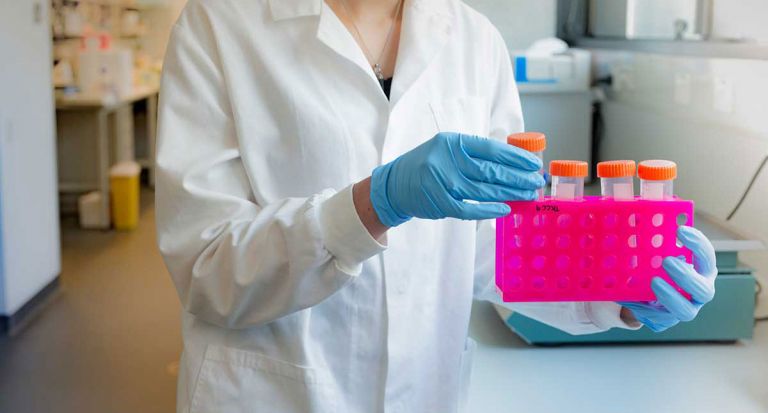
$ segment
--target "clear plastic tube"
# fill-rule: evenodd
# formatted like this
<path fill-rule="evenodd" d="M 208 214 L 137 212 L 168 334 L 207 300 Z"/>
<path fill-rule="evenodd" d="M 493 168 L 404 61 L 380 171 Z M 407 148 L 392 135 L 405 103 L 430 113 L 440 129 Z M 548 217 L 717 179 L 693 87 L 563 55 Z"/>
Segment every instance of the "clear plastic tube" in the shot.
<path fill-rule="evenodd" d="M 655 200 L 665 200 L 674 198 L 674 180 L 677 176 L 677 166 L 674 162 L 666 160 L 648 160 L 640 162 L 638 166 L 638 176 L 640 179 L 640 195 L 642 199 Z"/>
<path fill-rule="evenodd" d="M 674 198 L 674 180 L 650 180 L 640 179 L 640 194 L 641 198 L 649 200 L 665 200 Z"/>
<path fill-rule="evenodd" d="M 507 138 L 507 143 L 514 146 L 530 152 L 539 158 L 542 162 L 542 168 L 540 172 L 544 177 L 543 157 L 543 153 L 546 148 L 546 137 L 543 133 L 537 132 L 523 132 L 511 134 Z M 544 196 L 544 189 L 542 188 L 538 190 L 538 199 L 542 200 Z"/>
<path fill-rule="evenodd" d="M 616 200 L 630 200 L 634 199 L 634 181 L 632 176 L 627 177 L 601 178 L 601 196 L 612 198 Z"/>
<path fill-rule="evenodd" d="M 565 200 L 572 200 L 577 201 L 583 199 L 584 185 L 584 177 L 553 176 L 552 177 L 552 197 L 556 199 Z"/>
<path fill-rule="evenodd" d="M 549 171 L 552 177 L 552 196 L 554 199 L 579 201 L 583 199 L 584 187 L 584 181 L 588 174 L 588 163 L 583 161 L 573 160 L 554 160 L 550 162 Z"/>
<path fill-rule="evenodd" d="M 538 157 L 542 162 L 542 167 L 539 171 L 543 178 L 545 176 L 544 170 L 543 151 L 539 151 L 541 152 L 532 152 L 532 154 Z M 538 199 L 541 200 L 544 198 L 544 187 L 543 187 L 538 190 Z"/>

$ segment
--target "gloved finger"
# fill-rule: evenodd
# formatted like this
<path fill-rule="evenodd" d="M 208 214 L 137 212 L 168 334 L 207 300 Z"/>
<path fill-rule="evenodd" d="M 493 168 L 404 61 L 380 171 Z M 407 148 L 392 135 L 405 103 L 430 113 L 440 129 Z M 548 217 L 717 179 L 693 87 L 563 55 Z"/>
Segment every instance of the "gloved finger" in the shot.
<path fill-rule="evenodd" d="M 668 312 L 665 311 L 664 313 L 652 314 L 648 314 L 641 317 L 637 318 L 641 323 L 654 332 L 662 332 L 678 324 L 681 321 Z"/>
<path fill-rule="evenodd" d="M 542 169 L 543 165 L 541 160 L 530 152 L 496 140 L 468 135 L 460 135 L 461 148 L 468 156 L 530 171 L 537 171 Z"/>
<path fill-rule="evenodd" d="M 651 311 L 651 310 L 655 311 L 659 309 L 664 309 L 660 305 L 649 302 L 627 302 L 624 301 L 616 303 L 620 305 L 628 308 L 633 311 Z"/>
<path fill-rule="evenodd" d="M 535 171 L 524 170 L 489 161 L 467 157 L 461 157 L 456 160 L 462 174 L 468 178 L 475 181 L 499 184 L 521 189 L 538 189 L 544 186 L 546 183 L 541 175 Z"/>
<path fill-rule="evenodd" d="M 663 331 L 673 326 L 680 321 L 661 305 L 656 303 L 630 302 L 620 302 L 619 304 L 629 309 L 637 320 L 650 329 L 655 332 Z"/>
<path fill-rule="evenodd" d="M 637 320 L 639 321 L 654 332 L 657 333 L 662 332 L 674 326 L 680 322 L 676 319 L 672 320 L 665 320 L 667 319 L 659 321 L 655 320 Z M 668 317 L 671 319 L 674 317 L 670 316 Z"/>
<path fill-rule="evenodd" d="M 671 316 L 666 308 L 656 300 L 651 302 L 620 302 L 619 304 L 631 310 L 635 315 L 642 314 L 648 315 L 649 314 L 654 314 L 654 316 L 657 316 L 665 314 Z"/>
<path fill-rule="evenodd" d="M 691 265 L 680 259 L 675 257 L 666 257 L 663 262 L 663 266 L 667 273 L 678 286 L 690 294 L 694 302 L 701 304 L 707 303 L 713 299 L 715 292 L 713 283 L 697 272 Z"/>
<path fill-rule="evenodd" d="M 453 196 L 458 200 L 468 199 L 476 201 L 485 202 L 518 201 L 534 200 L 538 198 L 538 193 L 532 189 L 519 189 L 503 185 L 471 181 L 469 183 L 458 188 L 454 191 L 451 191 Z"/>
<path fill-rule="evenodd" d="M 694 256 L 694 263 L 699 273 L 706 277 L 714 277 L 717 273 L 715 251 L 711 243 L 703 233 L 695 228 L 687 226 L 680 226 L 677 231 L 677 236 L 685 247 L 691 250 Z"/>
<path fill-rule="evenodd" d="M 651 286 L 657 298 L 657 301 L 665 307 L 673 316 L 682 321 L 689 321 L 695 318 L 698 312 L 698 308 L 683 296 L 673 287 L 661 278 L 657 277 L 652 280 Z"/>
<path fill-rule="evenodd" d="M 639 314 L 640 314 L 649 310 L 648 304 L 641 302 L 618 302 L 617 304 L 627 308 L 632 311 L 633 315 L 637 318 Z"/>
<path fill-rule="evenodd" d="M 452 205 L 448 216 L 465 220 L 480 220 L 498 218 L 508 215 L 511 211 L 510 207 L 506 204 L 502 203 L 471 203 L 459 201 L 455 201 Z"/>

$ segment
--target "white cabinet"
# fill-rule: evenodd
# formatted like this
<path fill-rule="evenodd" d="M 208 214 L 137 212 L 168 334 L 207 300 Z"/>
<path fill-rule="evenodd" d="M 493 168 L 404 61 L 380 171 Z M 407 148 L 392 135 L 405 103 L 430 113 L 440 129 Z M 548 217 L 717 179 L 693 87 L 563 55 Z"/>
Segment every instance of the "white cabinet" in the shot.
<path fill-rule="evenodd" d="M 589 26 L 591 34 L 598 37 L 610 37 L 634 39 L 699 39 L 708 34 L 709 29 L 708 25 L 710 8 L 708 2 L 704 0 L 645 0 L 641 1 L 625 0 L 591 0 L 589 4 Z"/>
<path fill-rule="evenodd" d="M 51 37 L 47 2 L 43 0 L 28 1 L 0 0 L 0 55 L 4 64 L 0 64 L 0 315 L 5 320 L 17 313 L 30 299 L 56 279 L 61 270 L 56 172 L 54 113 L 51 73 Z"/>

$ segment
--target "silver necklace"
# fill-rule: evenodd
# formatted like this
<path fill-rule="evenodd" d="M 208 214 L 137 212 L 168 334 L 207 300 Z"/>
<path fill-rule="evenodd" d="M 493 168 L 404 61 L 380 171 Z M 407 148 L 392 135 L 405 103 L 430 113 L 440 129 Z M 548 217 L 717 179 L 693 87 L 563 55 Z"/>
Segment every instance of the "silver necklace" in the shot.
<path fill-rule="evenodd" d="M 359 39 L 367 58 L 368 58 L 369 62 L 373 62 L 372 67 L 375 74 L 383 88 L 384 77 L 381 65 L 381 60 L 388 47 L 396 21 L 401 11 L 404 0 L 399 0 L 395 12 L 385 43 L 379 55 L 378 59 L 374 60 L 372 54 L 367 46 L 347 5 L 345 0 L 339 0 L 343 8 L 353 26 L 356 34 Z"/>

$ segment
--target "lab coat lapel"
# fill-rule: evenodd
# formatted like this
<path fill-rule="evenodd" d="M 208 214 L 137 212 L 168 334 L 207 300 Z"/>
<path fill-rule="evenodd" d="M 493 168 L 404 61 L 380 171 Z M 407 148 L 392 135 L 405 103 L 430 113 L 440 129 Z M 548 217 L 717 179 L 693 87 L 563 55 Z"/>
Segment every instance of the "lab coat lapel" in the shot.
<path fill-rule="evenodd" d="M 356 65 L 378 84 L 374 73 L 365 55 L 351 34 L 329 6 L 322 0 L 319 23 L 317 34 L 318 39 L 339 55 Z"/>
<path fill-rule="evenodd" d="M 323 0 L 269 0 L 269 4 L 270 10 L 273 20 L 277 21 L 308 16 L 316 16 L 319 14 L 324 2 Z"/>
<path fill-rule="evenodd" d="M 376 82 L 376 78 L 364 54 L 351 34 L 324 0 L 269 0 L 272 17 L 276 21 L 308 16 L 320 16 L 316 35 L 318 39 L 336 53 L 356 65 Z"/>
<path fill-rule="evenodd" d="M 445 44 L 449 37 L 451 27 L 452 17 L 449 0 L 407 0 L 401 28 L 400 43 L 390 98 L 393 105 L 405 94 L 427 68 Z"/>

